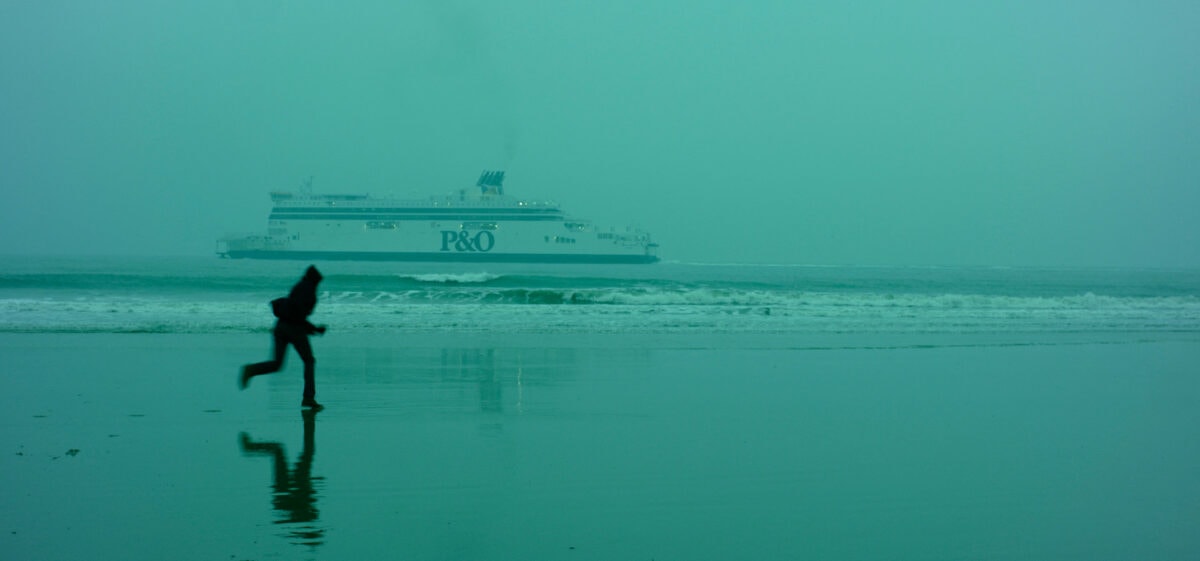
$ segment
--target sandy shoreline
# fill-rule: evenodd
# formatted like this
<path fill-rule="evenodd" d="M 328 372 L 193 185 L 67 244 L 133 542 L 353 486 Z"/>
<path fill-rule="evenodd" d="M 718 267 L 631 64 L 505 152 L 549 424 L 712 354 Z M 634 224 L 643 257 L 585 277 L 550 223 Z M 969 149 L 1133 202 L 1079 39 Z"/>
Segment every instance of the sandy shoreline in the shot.
<path fill-rule="evenodd" d="M 394 557 L 433 559 L 1025 558 L 1182 558 L 1200 548 L 1194 467 L 1200 464 L 1200 385 L 1191 371 L 1200 349 L 1193 341 L 1065 341 L 1061 344 L 879 345 L 874 341 L 797 348 L 763 337 L 757 349 L 745 341 L 637 340 L 608 335 L 577 342 L 551 336 L 521 345 L 474 339 L 355 337 L 317 339 L 318 397 L 331 407 L 307 424 L 298 409 L 301 365 L 293 353 L 285 371 L 236 390 L 236 365 L 265 357 L 269 340 L 260 335 L 0 335 L 3 394 L 0 470 L 7 475 L 0 506 L 0 551 L 17 559 L 82 559 Z"/>

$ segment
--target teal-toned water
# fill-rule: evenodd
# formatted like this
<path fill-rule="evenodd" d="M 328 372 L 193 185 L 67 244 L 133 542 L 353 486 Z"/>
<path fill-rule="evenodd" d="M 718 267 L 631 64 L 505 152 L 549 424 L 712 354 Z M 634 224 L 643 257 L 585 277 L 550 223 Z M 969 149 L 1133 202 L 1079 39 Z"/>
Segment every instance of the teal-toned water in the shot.
<path fill-rule="evenodd" d="M 559 266 L 320 263 L 325 276 L 315 319 L 343 332 L 569 333 L 761 333 L 807 335 L 854 333 L 902 334 L 1023 333 L 1200 333 L 1200 271 L 1085 269 L 887 268 L 665 264 L 650 266 Z M 204 333 L 261 331 L 271 327 L 267 301 L 287 292 L 307 264 L 290 262 L 221 261 L 214 259 L 5 259 L 0 270 L 0 332 L 103 332 Z"/>
<path fill-rule="evenodd" d="M 315 340 L 318 398 L 329 408 L 309 418 L 299 412 L 301 362 L 291 352 L 284 370 L 236 390 L 237 368 L 268 356 L 272 320 L 266 302 L 286 292 L 307 264 L 242 261 L 6 258 L 0 273 L 0 557 L 19 559 L 550 559 L 1075 560 L 1186 559 L 1200 551 L 1200 376 L 1200 273 L 1153 270 L 756 267 L 665 263 L 648 267 L 494 267 L 329 263 L 314 321 L 331 327 Z"/>
<path fill-rule="evenodd" d="M 319 396 L 330 408 L 306 420 L 296 406 L 300 391 L 299 364 L 237 392 L 232 384 L 237 363 L 266 354 L 267 336 L 227 334 L 0 334 L 0 396 L 0 549 L 15 559 L 346 559 L 811 559 L 1074 560 L 1187 559 L 1200 549 L 1200 416 L 1196 342 L 804 350 L 769 348 L 638 348 L 633 337 L 613 333 L 583 344 L 479 345 L 437 336 L 331 335 L 317 342 Z"/>

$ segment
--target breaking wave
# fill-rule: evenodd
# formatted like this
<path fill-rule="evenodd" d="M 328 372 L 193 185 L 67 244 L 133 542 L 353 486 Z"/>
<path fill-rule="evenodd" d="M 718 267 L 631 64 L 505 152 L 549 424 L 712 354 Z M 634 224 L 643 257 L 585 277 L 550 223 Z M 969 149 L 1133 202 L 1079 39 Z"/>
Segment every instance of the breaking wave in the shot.
<path fill-rule="evenodd" d="M 559 332 L 623 331 L 660 332 L 725 332 L 816 333 L 893 332 L 897 333 L 1143 331 L 1200 332 L 1200 299 L 1189 297 L 1130 298 L 1102 296 L 1089 293 L 1062 297 L 1027 297 L 957 294 L 855 294 L 697 288 L 611 288 L 607 289 L 491 288 L 466 288 L 325 292 L 313 320 L 332 324 L 342 331 L 503 331 L 536 332 L 549 329 Z M 185 300 L 172 298 L 95 295 L 64 299 L 50 297 L 0 299 L 0 332 L 131 332 L 172 333 L 260 331 L 269 329 L 273 320 L 265 301 L 242 299 Z"/>
<path fill-rule="evenodd" d="M 833 333 L 1100 332 L 1107 331 L 1200 333 L 1200 272 L 1177 271 L 861 268 L 670 265 L 578 268 L 514 266 L 488 269 L 343 263 L 322 268 L 326 274 L 314 320 L 342 332 L 384 331 L 568 333 Z M 295 263 L 181 260 L 10 260 L 0 271 L 0 332 L 52 332 L 183 333 L 267 331 L 274 322 L 266 303 L 286 292 L 301 271 Z"/>
<path fill-rule="evenodd" d="M 445 273 L 430 273 L 428 274 L 405 274 L 397 275 L 402 279 L 410 279 L 422 283 L 449 284 L 473 284 L 486 283 L 500 278 L 500 275 L 485 273 L 459 273 L 455 274 Z"/>

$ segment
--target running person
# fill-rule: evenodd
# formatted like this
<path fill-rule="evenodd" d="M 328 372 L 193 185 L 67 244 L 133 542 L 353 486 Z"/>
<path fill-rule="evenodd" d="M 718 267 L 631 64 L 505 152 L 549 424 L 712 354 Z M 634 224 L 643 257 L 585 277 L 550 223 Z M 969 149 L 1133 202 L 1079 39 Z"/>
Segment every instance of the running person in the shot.
<path fill-rule="evenodd" d="M 245 365 L 242 370 L 239 380 L 239 387 L 244 390 L 252 377 L 277 372 L 282 368 L 285 354 L 289 344 L 295 347 L 304 364 L 304 383 L 302 407 L 317 410 L 324 408 L 315 401 L 315 360 L 309 338 L 310 334 L 324 334 L 327 327 L 314 325 L 306 319 L 314 310 L 317 300 L 316 289 L 323 277 L 315 266 L 309 266 L 302 278 L 292 289 L 287 297 L 278 299 L 271 303 L 275 314 L 278 319 L 273 331 L 273 359 L 268 361 Z"/>

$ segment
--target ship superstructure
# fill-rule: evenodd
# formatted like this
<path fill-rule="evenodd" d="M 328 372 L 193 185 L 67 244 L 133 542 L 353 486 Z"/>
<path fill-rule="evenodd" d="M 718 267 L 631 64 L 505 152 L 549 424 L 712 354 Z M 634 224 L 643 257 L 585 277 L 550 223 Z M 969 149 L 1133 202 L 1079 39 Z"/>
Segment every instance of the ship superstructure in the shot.
<path fill-rule="evenodd" d="M 271 192 L 272 206 L 266 235 L 229 236 L 218 241 L 218 255 L 233 258 L 327 260 L 375 260 L 453 262 L 606 263 L 652 263 L 658 261 L 657 246 L 646 232 L 633 228 L 598 228 L 589 221 L 568 217 L 556 203 L 521 200 L 503 194 L 504 171 L 484 171 L 473 190 L 463 189 L 452 195 L 422 199 L 400 199 L 366 195 L 312 194 L 311 182 L 299 193 Z"/>

